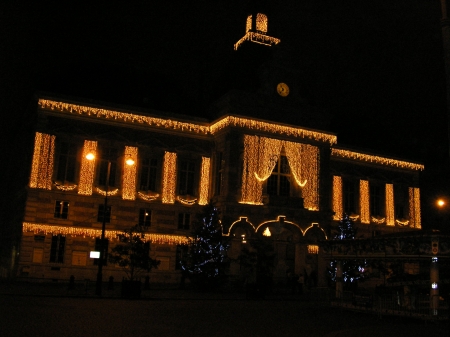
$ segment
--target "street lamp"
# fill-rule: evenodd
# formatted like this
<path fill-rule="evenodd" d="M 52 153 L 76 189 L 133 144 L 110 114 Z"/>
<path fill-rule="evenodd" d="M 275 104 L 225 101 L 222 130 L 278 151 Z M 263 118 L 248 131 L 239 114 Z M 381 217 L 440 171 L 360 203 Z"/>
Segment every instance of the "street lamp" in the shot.
<path fill-rule="evenodd" d="M 105 238 L 106 222 L 106 216 L 108 201 L 108 195 L 110 175 L 111 166 L 111 162 L 112 161 L 108 160 L 105 191 L 105 195 L 103 211 L 102 228 L 100 244 L 100 252 L 99 259 L 95 294 L 101 297 L 102 293 L 102 268 L 103 268 L 105 244 L 104 243 Z M 93 153 L 88 153 L 85 158 L 91 161 L 95 159 L 95 155 Z M 128 166 L 134 165 L 135 161 L 131 158 L 128 158 L 125 162 Z"/>

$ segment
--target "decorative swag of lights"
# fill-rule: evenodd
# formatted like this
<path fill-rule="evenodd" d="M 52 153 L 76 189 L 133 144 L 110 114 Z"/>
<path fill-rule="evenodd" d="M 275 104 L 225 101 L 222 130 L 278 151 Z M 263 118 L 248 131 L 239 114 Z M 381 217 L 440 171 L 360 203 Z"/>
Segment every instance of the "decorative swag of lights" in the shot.
<path fill-rule="evenodd" d="M 32 232 L 36 234 L 44 233 L 43 234 L 80 236 L 83 237 L 97 238 L 101 236 L 101 230 L 97 229 L 77 227 L 57 226 L 23 222 L 23 232 Z M 166 235 L 151 233 L 145 233 L 143 239 L 145 241 L 149 241 L 156 244 L 160 244 L 179 245 L 188 243 L 188 238 L 184 236 L 170 235 Z M 105 238 L 112 240 L 117 239 L 119 234 L 122 234 L 122 231 L 114 230 L 106 230 L 105 234 Z"/>
<path fill-rule="evenodd" d="M 244 150 L 241 203 L 261 205 L 262 201 L 263 182 L 268 179 L 272 172 L 280 155 L 283 145 L 284 147 L 292 175 L 295 181 L 302 189 L 305 209 L 318 210 L 318 182 L 319 160 L 319 151 L 317 147 L 311 145 L 298 143 L 258 136 L 244 135 Z"/>
<path fill-rule="evenodd" d="M 301 128 L 283 125 L 247 118 L 232 116 L 225 116 L 209 126 L 205 125 L 175 121 L 168 119 L 164 119 L 110 110 L 44 99 L 39 99 L 38 103 L 41 108 L 56 112 L 82 115 L 89 118 L 102 118 L 124 123 L 136 123 L 166 129 L 170 129 L 185 132 L 192 132 L 205 135 L 210 134 L 214 134 L 225 128 L 230 126 L 244 128 L 277 134 L 285 135 L 291 137 L 308 139 L 321 142 L 327 142 L 331 145 L 336 144 L 337 138 L 335 135 Z"/>

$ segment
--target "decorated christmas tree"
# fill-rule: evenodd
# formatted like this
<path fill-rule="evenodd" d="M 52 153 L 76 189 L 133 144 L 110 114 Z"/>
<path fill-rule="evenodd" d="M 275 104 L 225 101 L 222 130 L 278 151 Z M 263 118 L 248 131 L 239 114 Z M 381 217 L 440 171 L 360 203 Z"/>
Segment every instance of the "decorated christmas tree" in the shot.
<path fill-rule="evenodd" d="M 210 204 L 205 206 L 203 214 L 198 221 L 194 224 L 192 236 L 189 238 L 187 259 L 181 261 L 183 273 L 190 278 L 194 285 L 204 289 L 216 289 L 225 279 L 229 263 L 227 255 L 228 244 L 222 235 L 222 227 L 219 220 L 219 213 L 216 207 Z"/>
<path fill-rule="evenodd" d="M 341 260 L 342 273 L 344 285 L 347 288 L 351 288 L 355 285 L 357 280 L 364 278 L 364 274 L 367 265 L 365 260 L 361 260 L 349 259 L 347 260 Z M 354 224 L 349 215 L 345 214 L 342 220 L 340 220 L 336 233 L 333 238 L 335 240 L 354 240 L 357 234 L 357 230 L 354 225 Z M 329 273 L 332 281 L 336 282 L 337 261 L 333 259 L 330 263 Z"/>

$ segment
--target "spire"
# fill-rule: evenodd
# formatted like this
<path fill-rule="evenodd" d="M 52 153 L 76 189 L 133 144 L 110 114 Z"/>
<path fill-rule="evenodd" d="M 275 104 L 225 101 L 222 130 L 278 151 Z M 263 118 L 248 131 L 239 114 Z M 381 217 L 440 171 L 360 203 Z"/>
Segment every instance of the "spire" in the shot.
<path fill-rule="evenodd" d="M 245 30 L 245 34 L 234 46 L 235 51 L 246 41 L 248 41 L 268 46 L 272 46 L 278 44 L 280 41 L 280 39 L 267 35 L 268 31 L 268 19 L 267 15 L 260 12 L 254 11 L 248 16 L 246 20 Z"/>

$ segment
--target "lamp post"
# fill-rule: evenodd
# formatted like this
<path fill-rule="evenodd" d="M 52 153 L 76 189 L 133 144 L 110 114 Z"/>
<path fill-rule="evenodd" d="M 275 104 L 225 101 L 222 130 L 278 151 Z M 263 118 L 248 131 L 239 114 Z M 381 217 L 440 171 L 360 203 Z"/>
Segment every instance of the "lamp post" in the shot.
<path fill-rule="evenodd" d="M 106 218 L 108 203 L 108 199 L 109 185 L 111 166 L 111 162 L 109 159 L 108 161 L 106 178 L 105 187 L 105 195 L 103 211 L 102 227 L 100 245 L 100 250 L 98 267 L 96 283 L 96 287 L 95 294 L 102 297 L 102 272 L 105 255 L 105 240 L 106 222 Z M 91 153 L 86 155 L 86 159 L 91 160 L 95 160 L 95 155 Z M 128 166 L 134 165 L 134 160 L 130 158 L 125 161 Z"/>

